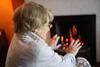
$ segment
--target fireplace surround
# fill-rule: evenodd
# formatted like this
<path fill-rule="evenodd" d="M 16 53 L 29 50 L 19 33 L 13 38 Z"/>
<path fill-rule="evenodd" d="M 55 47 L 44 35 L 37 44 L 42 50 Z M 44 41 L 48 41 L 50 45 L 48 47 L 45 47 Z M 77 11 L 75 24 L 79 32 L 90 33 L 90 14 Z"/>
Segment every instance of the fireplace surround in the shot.
<path fill-rule="evenodd" d="M 63 41 L 65 44 L 67 40 L 69 44 L 70 41 L 72 36 L 75 40 L 76 39 L 79 38 L 84 44 L 82 48 L 80 50 L 76 57 L 81 56 L 81 57 L 85 57 L 86 59 L 90 61 L 91 64 L 95 64 L 96 62 L 96 15 L 94 14 L 90 14 L 88 15 L 76 15 L 64 16 L 66 15 L 60 16 L 56 16 L 55 15 L 54 20 L 52 24 L 53 26 L 50 31 L 51 31 L 51 37 L 56 34 L 60 36 L 61 37 L 58 42 L 58 44 L 62 43 L 62 38 L 63 40 Z M 59 51 L 55 50 L 57 52 L 62 55 L 66 54 L 62 51 Z"/>

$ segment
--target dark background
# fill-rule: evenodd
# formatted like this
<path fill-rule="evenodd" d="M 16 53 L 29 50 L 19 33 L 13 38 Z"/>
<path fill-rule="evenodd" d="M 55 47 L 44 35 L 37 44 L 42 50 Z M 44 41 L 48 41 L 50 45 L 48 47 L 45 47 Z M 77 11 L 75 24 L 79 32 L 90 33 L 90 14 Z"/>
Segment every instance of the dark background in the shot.
<path fill-rule="evenodd" d="M 51 29 L 51 36 L 52 36 L 57 33 L 59 36 L 64 36 L 64 38 L 69 38 L 69 30 L 72 25 L 76 25 L 77 27 L 78 34 L 81 36 L 81 40 L 84 41 L 84 44 L 82 48 L 79 52 L 77 56 L 81 56 L 84 57 L 89 60 L 91 64 L 97 63 L 96 62 L 96 15 L 94 14 L 90 15 L 77 15 L 63 16 L 55 16 L 54 19 L 53 24 L 52 22 L 53 26 Z M 60 39 L 58 43 L 62 43 L 60 41 Z"/>

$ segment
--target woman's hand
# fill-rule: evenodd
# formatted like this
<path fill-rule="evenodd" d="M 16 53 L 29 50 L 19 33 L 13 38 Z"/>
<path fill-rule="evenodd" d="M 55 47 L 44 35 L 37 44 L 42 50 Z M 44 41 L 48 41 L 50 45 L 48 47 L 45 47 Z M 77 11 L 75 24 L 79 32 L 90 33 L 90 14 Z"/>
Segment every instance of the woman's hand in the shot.
<path fill-rule="evenodd" d="M 53 49 L 56 49 L 60 47 L 62 45 L 59 44 L 58 46 L 57 44 L 60 37 L 58 36 L 56 35 L 58 34 L 55 35 L 49 40 L 48 45 L 49 46 Z"/>
<path fill-rule="evenodd" d="M 74 39 L 69 46 L 65 48 L 64 52 L 65 51 L 67 53 L 71 53 L 75 55 L 76 57 L 76 53 L 77 54 L 79 50 L 82 46 L 81 44 L 83 43 L 79 42 L 81 40 L 77 39 L 76 42 Z M 67 43 L 67 45 L 68 45 L 68 44 Z"/>

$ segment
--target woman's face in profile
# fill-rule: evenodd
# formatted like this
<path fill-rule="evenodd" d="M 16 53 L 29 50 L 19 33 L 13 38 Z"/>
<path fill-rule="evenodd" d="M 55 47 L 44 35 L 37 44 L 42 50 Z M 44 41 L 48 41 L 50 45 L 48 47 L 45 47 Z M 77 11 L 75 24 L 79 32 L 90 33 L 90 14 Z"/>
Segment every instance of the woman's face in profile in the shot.
<path fill-rule="evenodd" d="M 44 39 L 46 40 L 50 35 L 50 28 L 53 26 L 49 23 L 49 19 L 46 24 L 45 22 L 44 26 L 43 24 L 38 30 L 37 28 L 35 32 L 39 35 Z"/>
<path fill-rule="evenodd" d="M 46 23 L 46 25 L 45 23 L 41 29 L 43 35 L 45 39 L 49 37 L 47 36 L 50 36 L 50 28 L 53 26 L 49 23 Z"/>
<path fill-rule="evenodd" d="M 47 23 L 43 26 L 44 28 L 43 29 L 45 35 L 46 33 L 47 35 L 48 31 L 50 31 L 50 25 L 51 24 Z"/>
<path fill-rule="evenodd" d="M 45 25 L 45 31 L 44 29 L 45 33 L 45 39 L 47 40 L 51 37 L 50 32 L 50 28 L 52 28 L 52 24 L 48 23 Z"/>

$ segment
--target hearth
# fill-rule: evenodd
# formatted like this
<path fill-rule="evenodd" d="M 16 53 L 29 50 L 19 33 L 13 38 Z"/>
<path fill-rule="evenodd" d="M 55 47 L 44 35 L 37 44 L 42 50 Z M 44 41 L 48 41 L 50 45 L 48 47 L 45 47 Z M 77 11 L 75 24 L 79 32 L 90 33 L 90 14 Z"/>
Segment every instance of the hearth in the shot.
<path fill-rule="evenodd" d="M 97 63 L 96 62 L 96 15 L 94 14 L 90 14 L 92 15 L 78 15 L 62 16 L 56 16 L 54 17 L 53 26 L 51 29 L 51 36 L 54 36 L 52 35 L 57 34 L 61 37 L 58 43 L 58 44 L 61 43 L 67 43 L 69 44 L 71 42 L 72 38 L 77 39 L 77 38 L 81 40 L 84 44 L 83 46 L 76 57 L 80 56 L 83 57 L 84 57 L 89 60 L 91 64 Z M 59 53 L 59 54 L 63 55 L 65 54 L 61 51 L 57 53 Z"/>

